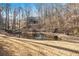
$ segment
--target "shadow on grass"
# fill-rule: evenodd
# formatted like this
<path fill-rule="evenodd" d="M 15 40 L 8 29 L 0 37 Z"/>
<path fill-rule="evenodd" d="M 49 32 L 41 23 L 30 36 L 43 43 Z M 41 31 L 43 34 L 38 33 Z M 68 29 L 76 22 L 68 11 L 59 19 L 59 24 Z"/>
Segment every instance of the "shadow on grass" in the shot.
<path fill-rule="evenodd" d="M 12 56 L 12 53 L 9 51 L 5 49 L 4 49 L 2 45 L 0 45 L 0 56 Z"/>
<path fill-rule="evenodd" d="M 75 53 L 79 54 L 79 51 L 73 50 L 68 48 L 57 46 L 47 44 L 36 42 L 34 43 L 40 44 L 51 47 L 63 50 Z"/>

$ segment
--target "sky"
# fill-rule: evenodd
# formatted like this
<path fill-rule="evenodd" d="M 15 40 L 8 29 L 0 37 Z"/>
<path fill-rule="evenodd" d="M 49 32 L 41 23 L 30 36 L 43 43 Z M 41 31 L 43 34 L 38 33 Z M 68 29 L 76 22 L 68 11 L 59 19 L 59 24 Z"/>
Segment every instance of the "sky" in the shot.
<path fill-rule="evenodd" d="M 36 16 L 36 14 L 32 11 L 36 11 L 35 4 L 33 3 L 9 3 L 11 9 L 14 10 L 14 9 L 19 7 L 26 8 L 28 7 L 32 9 L 31 13 L 32 12 L 31 14 L 32 16 Z M 3 4 L 1 5 L 6 6 L 6 3 L 0 3 L 0 5 Z M 5 13 L 4 12 L 4 14 L 5 14 Z M 33 14 L 34 15 L 32 15 L 32 14 Z M 4 17 L 5 17 L 5 16 L 4 15 Z"/>
<path fill-rule="evenodd" d="M 36 10 L 35 5 L 34 3 L 10 3 L 10 7 L 13 8 L 15 8 L 20 7 L 25 8 L 29 7 L 30 8 L 34 11 Z"/>
<path fill-rule="evenodd" d="M 11 8 L 24 7 L 22 8 L 28 7 L 35 8 L 36 3 L 9 3 Z M 59 5 L 64 5 L 66 3 L 61 4 L 63 3 L 56 3 L 58 4 L 54 3 L 53 4 L 57 5 L 61 6 Z M 5 5 L 5 3 L 2 4 Z M 37 4 L 39 4 L 38 2 Z M 0 4 L 1 4 L 1 3 L 0 2 Z M 50 3 L 49 2 L 49 4 L 50 4 Z"/>
<path fill-rule="evenodd" d="M 34 7 L 34 4 L 32 3 L 10 3 L 10 4 L 12 8 L 19 7 L 27 7 L 25 6 L 30 7 Z"/>
<path fill-rule="evenodd" d="M 14 10 L 14 8 L 22 7 L 22 8 L 27 8 L 27 7 L 30 7 L 32 9 L 32 13 L 31 14 L 32 16 L 37 16 L 37 13 L 35 13 L 36 12 L 36 4 L 35 3 L 9 3 L 10 4 L 10 7 L 12 10 Z M 58 6 L 60 9 L 62 5 L 65 5 L 61 3 L 60 4 L 58 3 L 56 4 L 55 3 L 53 5 L 55 4 L 56 5 L 56 8 Z M 2 5 L 4 5 L 5 6 L 6 3 L 2 3 Z M 1 4 L 1 3 L 0 3 Z M 34 12 L 35 11 L 35 12 Z"/>

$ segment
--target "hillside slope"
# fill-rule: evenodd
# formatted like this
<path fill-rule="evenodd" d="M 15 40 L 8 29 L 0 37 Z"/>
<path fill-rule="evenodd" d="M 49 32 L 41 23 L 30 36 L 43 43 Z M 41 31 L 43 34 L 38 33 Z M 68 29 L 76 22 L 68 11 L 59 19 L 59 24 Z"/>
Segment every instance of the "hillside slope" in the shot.
<path fill-rule="evenodd" d="M 21 56 L 19 55 L 24 56 L 33 56 L 31 55 L 36 56 L 55 56 L 53 55 L 58 56 L 70 56 L 74 55 L 77 56 L 78 55 L 79 57 L 79 40 L 77 39 L 71 39 L 74 37 L 70 38 L 72 37 L 67 37 L 66 40 L 59 41 L 51 40 L 39 40 L 27 39 L 21 38 L 11 37 L 4 35 L 0 34 L 0 55 L 10 55 Z M 63 35 L 59 36 L 62 37 L 64 39 L 65 36 L 61 36 Z"/>

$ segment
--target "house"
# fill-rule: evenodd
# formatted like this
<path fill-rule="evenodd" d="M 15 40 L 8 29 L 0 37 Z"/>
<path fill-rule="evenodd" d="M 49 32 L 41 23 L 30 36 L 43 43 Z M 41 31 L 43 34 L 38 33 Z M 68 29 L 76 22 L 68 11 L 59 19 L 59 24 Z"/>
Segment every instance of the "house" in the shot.
<path fill-rule="evenodd" d="M 28 17 L 27 20 L 28 29 L 30 29 L 27 31 L 33 31 L 34 32 L 38 30 L 39 23 L 39 19 L 36 17 Z"/>

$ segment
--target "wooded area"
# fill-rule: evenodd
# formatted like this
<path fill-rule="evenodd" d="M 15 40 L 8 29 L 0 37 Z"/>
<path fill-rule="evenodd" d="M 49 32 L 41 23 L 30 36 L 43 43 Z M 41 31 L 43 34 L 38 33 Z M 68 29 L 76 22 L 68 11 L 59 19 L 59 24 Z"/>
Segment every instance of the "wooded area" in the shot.
<path fill-rule="evenodd" d="M 34 8 L 33 8 L 29 6 L 28 8 L 26 4 L 25 7 L 20 7 L 22 6 L 18 7 L 12 8 L 10 4 L 8 3 L 3 3 L 1 4 L 0 5 L 0 31 L 2 34 L 2 31 L 5 32 L 12 34 L 18 35 L 18 37 L 23 36 L 27 36 L 26 33 L 29 32 L 48 32 L 57 33 L 61 33 L 69 35 L 79 36 L 79 4 L 72 3 L 64 4 L 66 3 L 61 4 L 49 3 L 44 3 L 34 4 Z"/>

